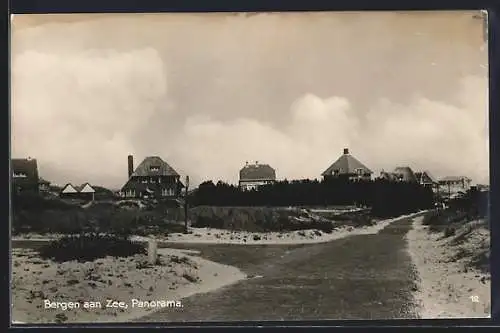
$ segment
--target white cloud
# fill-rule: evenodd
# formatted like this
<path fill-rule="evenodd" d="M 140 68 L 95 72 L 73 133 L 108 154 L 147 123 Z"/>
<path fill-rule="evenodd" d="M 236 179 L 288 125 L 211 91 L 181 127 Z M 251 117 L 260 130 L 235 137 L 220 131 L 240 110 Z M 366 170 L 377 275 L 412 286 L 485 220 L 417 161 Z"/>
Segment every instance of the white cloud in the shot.
<path fill-rule="evenodd" d="M 75 181 L 99 179 L 114 175 L 122 166 L 122 160 L 115 157 L 127 155 L 132 148 L 130 136 L 145 126 L 166 93 L 166 80 L 163 73 L 163 63 L 154 49 L 144 49 L 126 53 L 110 52 L 102 53 L 91 51 L 62 56 L 54 54 L 29 51 L 14 57 L 12 65 L 12 156 L 34 156 L 42 162 L 46 161 L 65 170 L 72 171 L 75 175 L 75 179 L 66 179 L 61 181 Z"/>
<path fill-rule="evenodd" d="M 279 178 L 317 178 L 341 153 L 343 147 L 349 147 L 354 155 L 377 172 L 381 169 L 392 169 L 399 165 L 409 165 L 416 170 L 427 169 L 437 176 L 454 175 L 466 175 L 478 182 L 488 182 L 488 149 L 486 125 L 487 104 L 486 91 L 487 80 L 472 77 L 464 79 L 462 89 L 457 93 L 463 103 L 459 106 L 417 97 L 409 105 L 399 105 L 383 99 L 368 112 L 365 123 L 361 123 L 353 112 L 348 101 L 340 97 L 322 98 L 308 93 L 291 106 L 289 122 L 283 131 L 247 118 L 226 122 L 217 121 L 203 116 L 190 118 L 186 121 L 183 133 L 179 136 L 180 149 L 175 152 L 176 162 L 196 179 L 210 179 L 237 182 L 238 171 L 246 161 L 268 163 L 277 169 Z"/>

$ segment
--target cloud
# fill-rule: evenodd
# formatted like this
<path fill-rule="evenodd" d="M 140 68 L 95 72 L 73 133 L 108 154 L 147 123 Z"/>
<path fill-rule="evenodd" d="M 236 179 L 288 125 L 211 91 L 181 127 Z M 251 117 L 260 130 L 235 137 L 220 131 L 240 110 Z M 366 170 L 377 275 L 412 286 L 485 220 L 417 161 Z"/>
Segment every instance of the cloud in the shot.
<path fill-rule="evenodd" d="M 61 55 L 29 51 L 15 57 L 12 64 L 12 113 L 11 120 L 13 156 L 33 156 L 42 161 L 46 161 L 57 167 L 74 173 L 74 179 L 67 179 L 64 181 L 82 181 L 114 178 L 117 170 L 121 167 L 121 161 L 114 156 L 126 155 L 133 147 L 130 141 L 130 136 L 144 128 L 166 94 L 166 80 L 163 73 L 163 63 L 154 49 L 143 49 L 130 52 L 117 53 L 113 51 L 103 52 L 92 51 Z M 57 178 L 57 173 L 46 176 Z"/>
<path fill-rule="evenodd" d="M 486 79 L 467 77 L 462 81 L 462 89 L 456 94 L 464 103 L 455 105 L 416 96 L 411 103 L 405 105 L 393 103 L 383 98 L 367 112 L 365 121 L 361 122 L 348 101 L 340 97 L 321 98 L 312 94 L 307 94 L 299 99 L 291 106 L 289 120 L 282 130 L 250 119 L 239 119 L 231 121 L 220 121 L 201 116 L 189 118 L 186 122 L 179 140 L 178 149 L 174 154 L 176 162 L 187 172 L 199 180 L 213 179 L 236 182 L 239 170 L 246 161 L 268 163 L 277 169 L 279 178 L 319 178 L 321 173 L 340 155 L 344 147 L 350 147 L 352 153 L 375 171 L 394 168 L 399 165 L 408 165 L 416 170 L 427 169 L 436 176 L 455 175 L 466 175 L 478 182 L 488 182 L 488 152 Z"/>
<path fill-rule="evenodd" d="M 480 51 L 482 26 L 468 14 L 452 13 L 418 14 L 384 13 L 298 14 L 243 15 L 148 15 L 18 16 L 13 27 L 12 61 L 12 152 L 14 156 L 32 156 L 38 159 L 42 176 L 58 183 L 87 181 L 111 187 L 120 187 L 126 180 L 126 155 L 133 153 L 137 164 L 147 155 L 160 155 L 183 175 L 189 174 L 195 183 L 207 179 L 237 181 L 238 172 L 246 160 L 272 164 L 281 178 L 317 178 L 348 146 L 354 155 L 373 169 L 390 169 L 399 164 L 408 164 L 416 169 L 425 168 L 437 175 L 466 174 L 478 181 L 486 181 L 488 172 L 486 74 L 481 65 L 487 63 L 487 51 Z"/>

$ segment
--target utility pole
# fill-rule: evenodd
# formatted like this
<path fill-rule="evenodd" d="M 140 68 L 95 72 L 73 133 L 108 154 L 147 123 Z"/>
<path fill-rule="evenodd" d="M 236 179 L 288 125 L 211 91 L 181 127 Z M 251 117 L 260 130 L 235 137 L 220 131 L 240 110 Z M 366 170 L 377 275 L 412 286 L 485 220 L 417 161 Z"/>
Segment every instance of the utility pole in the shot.
<path fill-rule="evenodd" d="M 185 232 L 187 235 L 188 231 L 188 194 L 189 180 L 189 176 L 186 176 L 185 187 L 185 195 L 184 202 L 185 220 Z"/>

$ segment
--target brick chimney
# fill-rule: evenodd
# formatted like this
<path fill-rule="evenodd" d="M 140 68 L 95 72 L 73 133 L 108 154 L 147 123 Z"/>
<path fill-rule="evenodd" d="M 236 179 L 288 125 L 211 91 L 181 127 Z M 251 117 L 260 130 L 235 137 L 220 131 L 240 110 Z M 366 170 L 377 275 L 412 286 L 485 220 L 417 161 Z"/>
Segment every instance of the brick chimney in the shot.
<path fill-rule="evenodd" d="M 343 154 L 349 154 L 349 149 L 348 148 L 344 148 L 343 150 Z"/>
<path fill-rule="evenodd" d="M 134 170 L 133 161 L 133 157 L 134 156 L 130 155 L 128 157 L 128 178 L 130 178 Z"/>

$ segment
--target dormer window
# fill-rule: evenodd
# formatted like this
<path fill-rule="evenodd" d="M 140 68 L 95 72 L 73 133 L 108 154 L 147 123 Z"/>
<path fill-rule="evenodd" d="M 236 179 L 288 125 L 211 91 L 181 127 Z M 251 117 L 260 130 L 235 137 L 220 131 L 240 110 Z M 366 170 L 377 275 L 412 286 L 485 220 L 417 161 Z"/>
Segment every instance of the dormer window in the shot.
<path fill-rule="evenodd" d="M 362 176 L 364 172 L 365 171 L 361 168 L 357 168 L 359 169 L 356 169 L 356 174 L 360 176 Z"/>
<path fill-rule="evenodd" d="M 154 172 L 158 172 L 160 170 L 159 166 L 151 166 L 150 169 L 150 171 Z"/>
<path fill-rule="evenodd" d="M 333 175 L 339 175 L 339 172 L 341 172 L 337 169 L 336 168 L 333 172 Z"/>
<path fill-rule="evenodd" d="M 21 172 L 22 173 L 18 173 L 14 172 L 13 174 L 13 178 L 27 178 L 27 175 L 26 174 Z"/>

